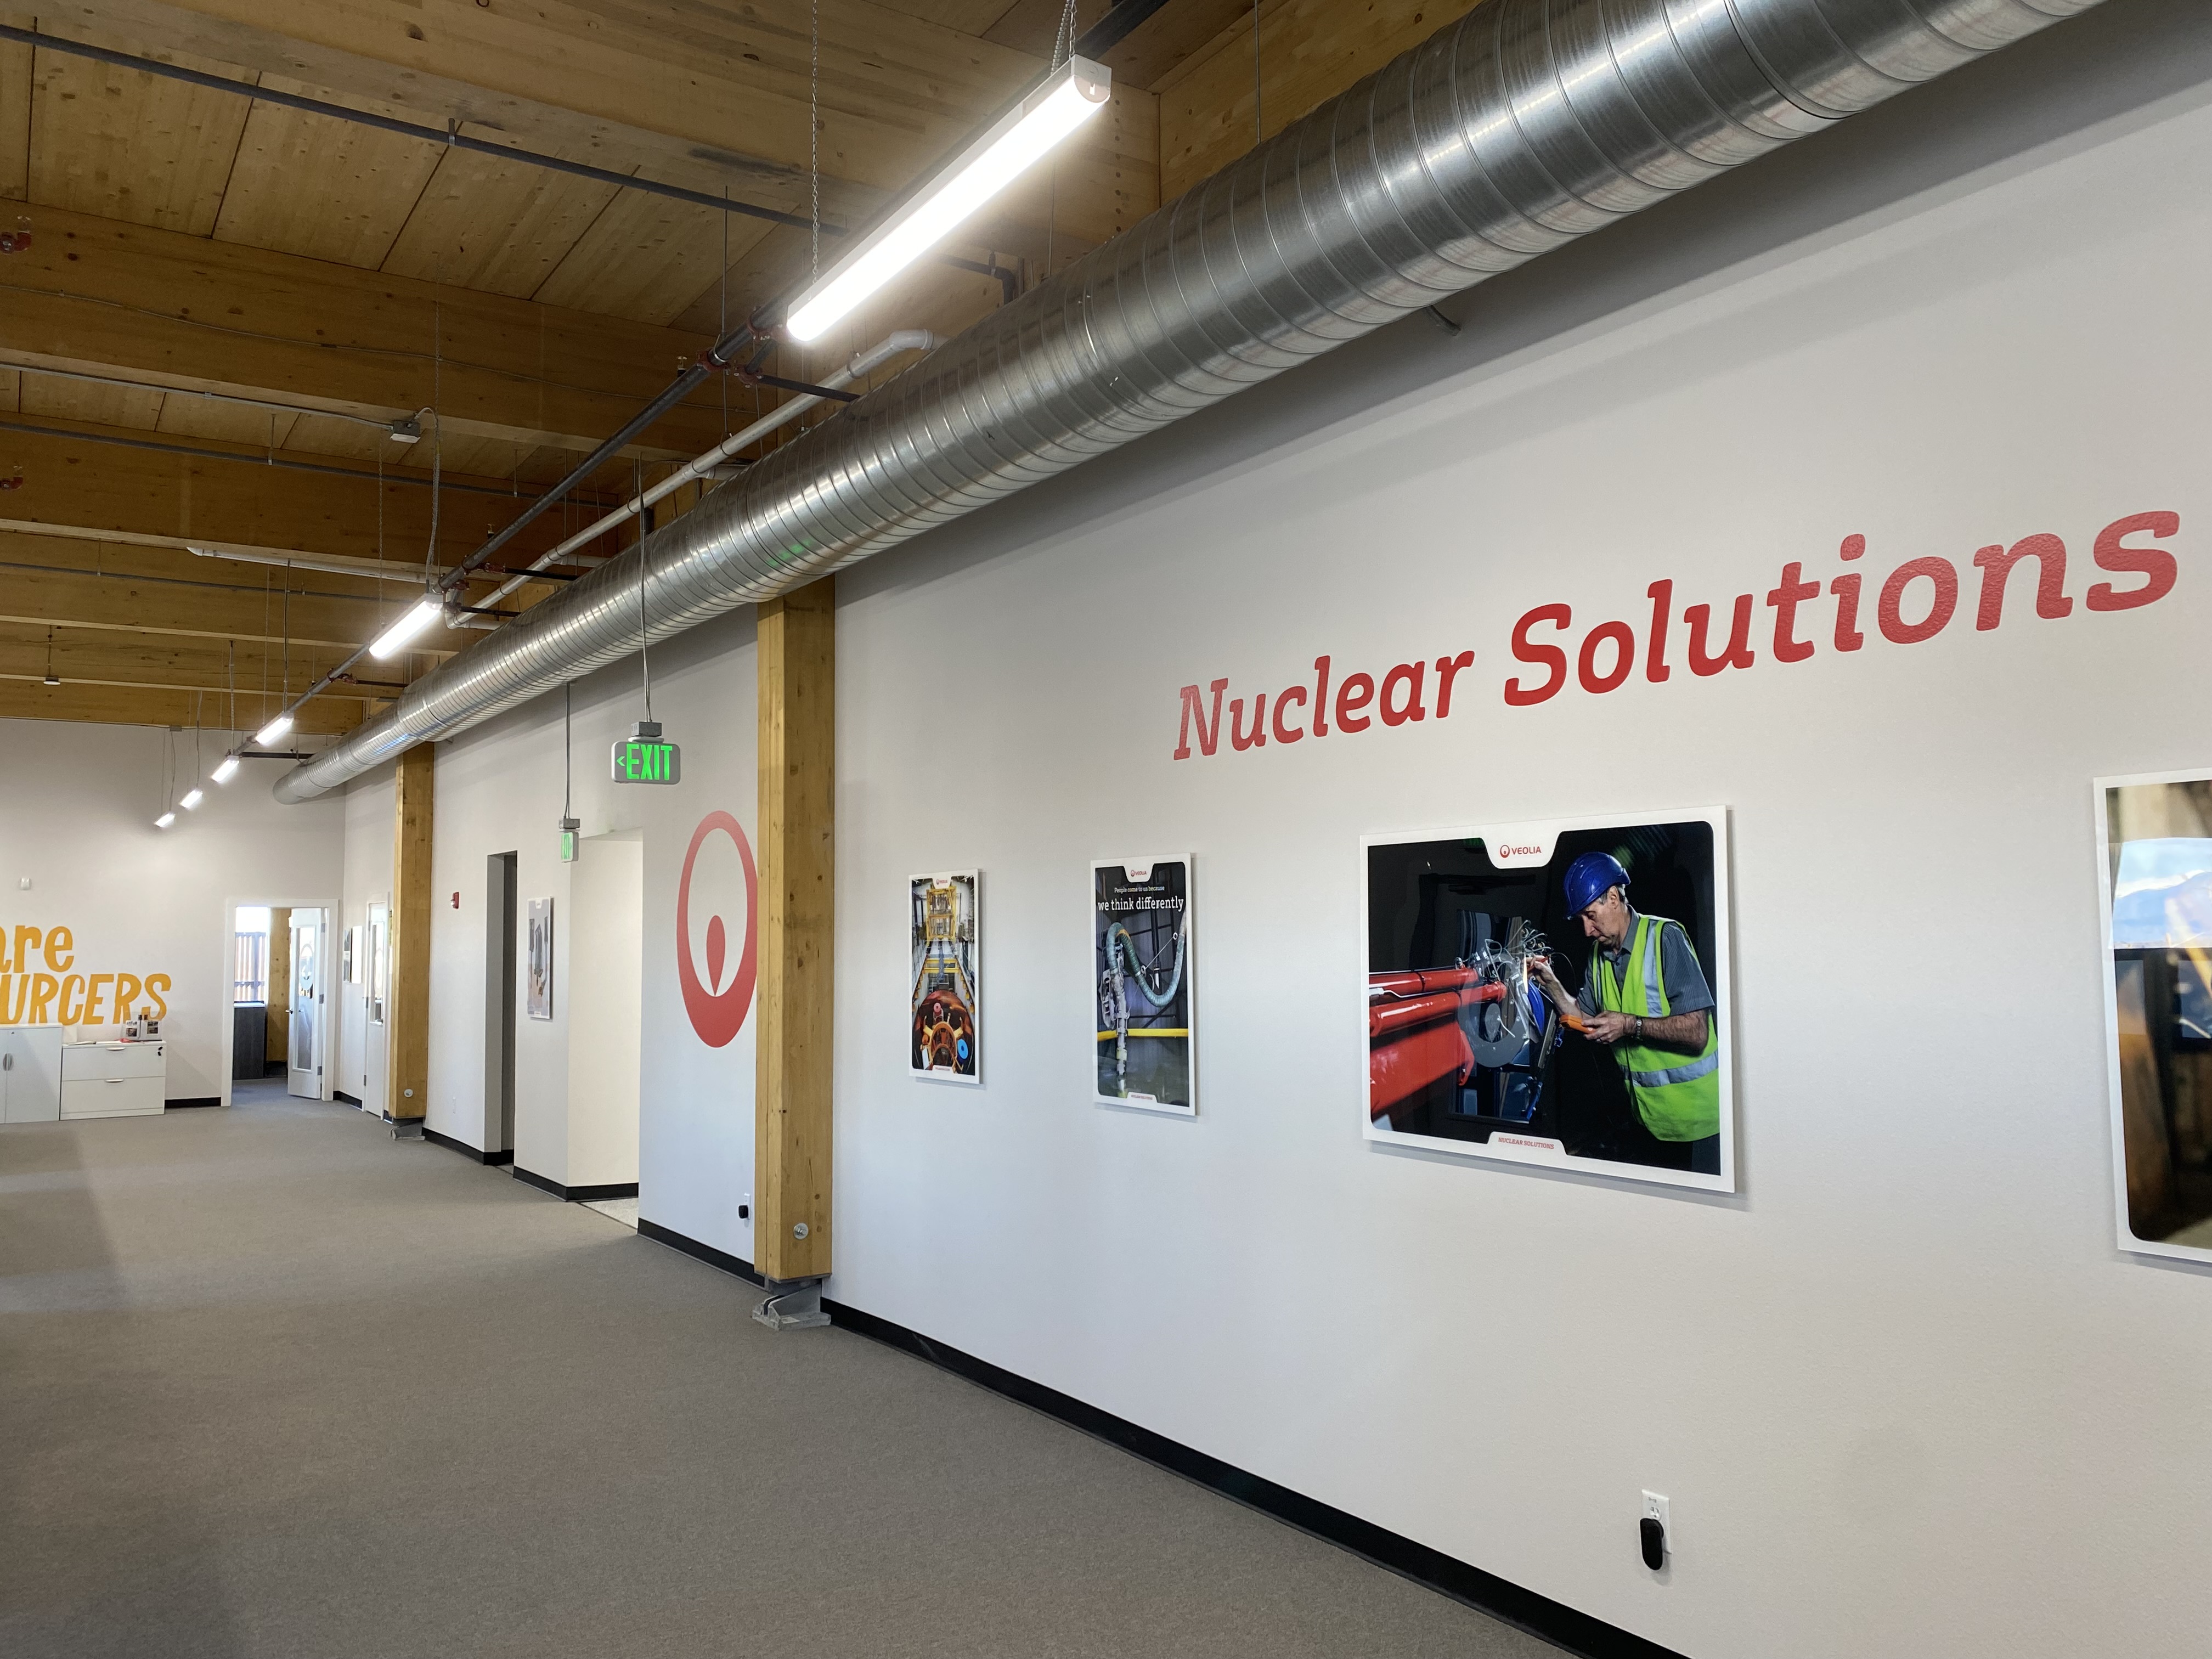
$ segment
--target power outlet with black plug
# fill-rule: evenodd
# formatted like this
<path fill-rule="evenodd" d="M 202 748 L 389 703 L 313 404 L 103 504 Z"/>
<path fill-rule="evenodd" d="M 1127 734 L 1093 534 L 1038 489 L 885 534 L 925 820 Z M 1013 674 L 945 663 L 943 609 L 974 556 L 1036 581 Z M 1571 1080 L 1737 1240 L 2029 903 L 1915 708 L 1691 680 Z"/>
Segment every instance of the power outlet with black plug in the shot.
<path fill-rule="evenodd" d="M 1663 1496 L 1645 1490 L 1643 1494 L 1643 1512 L 1639 1522 L 1639 1544 L 1643 1563 L 1654 1572 L 1663 1570 L 1670 1550 L 1668 1500 Z"/>

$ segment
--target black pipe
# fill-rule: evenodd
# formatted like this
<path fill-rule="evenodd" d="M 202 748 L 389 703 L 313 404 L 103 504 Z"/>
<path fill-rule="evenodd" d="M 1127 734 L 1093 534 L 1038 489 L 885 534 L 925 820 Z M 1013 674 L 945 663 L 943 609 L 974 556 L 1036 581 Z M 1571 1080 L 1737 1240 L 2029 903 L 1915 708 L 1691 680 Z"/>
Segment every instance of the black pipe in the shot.
<path fill-rule="evenodd" d="M 635 438 L 674 408 L 714 370 L 728 368 L 732 354 L 761 337 L 749 322 L 724 337 L 678 374 L 669 386 L 560 481 L 436 584 L 441 591 L 451 591 L 471 571 L 483 565 L 519 532 L 566 495 Z"/>

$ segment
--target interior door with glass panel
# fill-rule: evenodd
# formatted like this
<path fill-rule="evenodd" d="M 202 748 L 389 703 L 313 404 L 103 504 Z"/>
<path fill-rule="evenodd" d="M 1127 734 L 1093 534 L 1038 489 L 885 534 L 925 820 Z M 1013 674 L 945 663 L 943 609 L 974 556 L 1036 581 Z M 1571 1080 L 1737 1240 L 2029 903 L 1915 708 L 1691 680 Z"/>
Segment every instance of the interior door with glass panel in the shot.
<path fill-rule="evenodd" d="M 289 926 L 291 980 L 288 1054 L 288 1094 L 315 1099 L 325 1098 L 327 997 L 325 983 L 325 913 L 321 909 L 293 908 Z"/>

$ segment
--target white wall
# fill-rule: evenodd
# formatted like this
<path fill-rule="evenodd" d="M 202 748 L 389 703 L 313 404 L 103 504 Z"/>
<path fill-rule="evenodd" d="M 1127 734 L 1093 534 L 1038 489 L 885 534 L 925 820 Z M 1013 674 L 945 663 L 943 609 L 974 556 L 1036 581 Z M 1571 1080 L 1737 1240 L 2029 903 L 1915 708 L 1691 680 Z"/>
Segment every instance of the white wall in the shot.
<path fill-rule="evenodd" d="M 2203 271 L 2212 264 L 2212 15 L 2177 0 L 2116 0 L 2103 11 L 1481 290 L 1453 340 L 1419 319 L 840 577 L 836 1296 L 1693 1655 L 2200 1653 L 2199 1566 L 2211 1540 L 2209 1276 L 2123 1258 L 2113 1249 L 2090 778 L 2209 763 L 2212 491 Z M 1724 1199 L 1403 1152 L 1364 1143 L 1358 837 L 1364 832 L 1716 803 L 1731 811 L 1741 1195 Z M 685 784 L 653 792 L 582 783 L 633 707 L 607 670 L 578 693 L 579 810 L 587 830 L 642 828 L 647 903 L 641 1209 L 648 1218 L 750 1258 L 731 1212 L 750 1170 L 750 1036 L 708 1050 L 674 991 L 674 893 L 690 829 L 717 806 L 751 823 L 752 649 L 736 622 L 697 632 L 655 700 L 684 750 Z M 1187 850 L 1197 857 L 1200 1114 L 1187 1122 L 1091 1106 L 1085 867 L 1094 857 Z M 1368 669 L 1466 647 L 1476 659 L 1450 720 L 1176 763 L 1179 687 L 1280 688 L 1322 653 Z M 1674 677 L 1508 708 L 1514 621 L 1542 603 L 1642 625 L 1656 578 L 1687 604 L 1754 594 L 1756 666 L 1708 678 Z M 907 877 L 973 865 L 985 872 L 985 1086 L 918 1084 L 904 1070 Z M 464 735 L 440 758 L 439 847 L 465 896 L 501 835 L 525 850 L 524 897 L 551 890 L 558 702 Z M 1906 557 L 1947 557 L 1964 576 L 1961 615 L 1926 643 L 1833 650 L 1822 599 L 1811 660 L 1775 662 L 1765 595 L 1793 559 L 1826 582 L 1846 534 L 1866 535 L 1870 589 Z M 462 921 L 439 935 L 432 1127 L 474 1133 L 482 978 Z M 2149 608 L 2089 612 L 2090 544 L 2101 526 L 2151 508 L 2179 514 L 2180 585 Z M 2039 621 L 2016 576 L 2001 629 L 1976 630 L 1974 550 L 2046 530 L 2066 538 L 2074 615 Z M 1670 1495 L 1677 1553 L 1663 1578 L 1637 1562 L 1640 1488 Z"/>
<path fill-rule="evenodd" d="M 131 1012 L 167 1002 L 167 1096 L 177 1099 L 228 1097 L 228 981 L 234 970 L 229 914 L 235 904 L 335 905 L 343 878 L 342 802 L 326 799 L 300 811 L 279 807 L 269 795 L 272 763 L 249 762 L 226 788 L 194 779 L 191 737 L 158 728 L 0 719 L 0 921 L 12 945 L 15 927 L 68 927 L 74 943 L 70 966 L 56 977 L 126 973 L 142 981 L 167 975 L 167 992 L 141 990 Z M 178 795 L 199 781 L 206 802 L 165 831 L 152 827 L 161 805 L 167 744 L 179 748 Z M 201 774 L 222 757 L 218 738 L 203 745 Z M 103 987 L 102 1021 L 113 1021 L 112 990 Z"/>
<path fill-rule="evenodd" d="M 570 942 L 566 956 L 571 1008 L 568 1022 L 568 1110 L 564 1184 L 578 1188 L 637 1183 L 642 996 L 643 926 L 642 837 L 639 831 L 625 831 L 586 840 L 571 872 Z"/>
<path fill-rule="evenodd" d="M 685 851 L 702 817 L 725 811 L 753 833 L 755 679 L 752 619 L 748 613 L 698 629 L 652 653 L 654 708 L 684 750 L 684 782 L 671 787 L 617 784 L 610 777 L 609 748 L 644 713 L 635 660 L 605 671 L 574 688 L 570 805 L 592 854 L 611 833 L 636 835 L 643 880 L 641 1097 L 656 1103 L 639 1123 L 634 1173 L 605 1175 L 602 1152 L 572 1164 L 570 1050 L 577 869 L 557 858 L 563 793 L 562 698 L 545 698 L 439 745 L 435 782 L 430 1082 L 427 1127 L 475 1147 L 482 1139 L 484 1044 L 483 935 L 487 856 L 517 852 L 519 919 L 533 896 L 555 900 L 556 977 L 551 1021 L 517 1017 L 516 1163 L 562 1185 L 640 1182 L 641 1213 L 684 1234 L 750 1260 L 750 1228 L 736 1214 L 751 1173 L 753 1053 L 750 1024 L 723 1048 L 702 1044 L 686 1020 L 675 960 L 675 902 Z M 744 898 L 730 842 L 714 836 L 702 851 L 692 892 L 696 934 L 719 907 L 736 941 L 744 938 Z M 349 799 L 372 798 L 384 825 L 379 891 L 389 887 L 390 782 L 365 778 Z"/>

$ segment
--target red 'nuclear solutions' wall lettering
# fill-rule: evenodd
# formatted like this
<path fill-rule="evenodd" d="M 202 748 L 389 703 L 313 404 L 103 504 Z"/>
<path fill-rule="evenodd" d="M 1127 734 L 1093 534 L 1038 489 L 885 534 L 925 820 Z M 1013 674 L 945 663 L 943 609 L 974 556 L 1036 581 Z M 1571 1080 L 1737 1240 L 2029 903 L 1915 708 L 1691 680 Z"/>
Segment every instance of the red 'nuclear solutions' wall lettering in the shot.
<path fill-rule="evenodd" d="M 2103 581 L 2088 587 L 2084 604 L 2093 613 L 2136 608 L 2166 597 L 2178 581 L 2178 561 L 2164 548 L 2129 544 L 2130 536 L 2166 539 L 2179 533 L 2179 516 L 2168 510 L 2130 514 L 2106 526 L 2094 538 L 2092 557 L 2103 572 L 2142 579 L 2124 590 Z M 1897 645 L 1917 645 L 1936 637 L 1953 621 L 1960 600 L 1960 573 L 1947 557 L 1927 556 L 1907 559 L 1887 574 L 1876 593 L 1874 622 L 1882 639 Z M 2015 566 L 2032 561 L 2037 568 L 2034 612 L 2041 620 L 2062 620 L 2073 613 L 2074 601 L 2065 593 L 2068 549 L 2057 535 L 2037 532 L 2011 544 L 1984 546 L 1971 561 L 1982 573 L 1974 627 L 1984 632 L 2001 626 L 2008 581 Z M 1505 703 L 1523 708 L 1547 702 L 1568 684 L 1572 608 L 1563 602 L 1529 609 L 1516 622 L 1510 641 L 1515 660 L 1542 671 L 1541 678 L 1510 677 L 1502 688 Z M 1699 678 L 1754 665 L 1758 654 L 1751 641 L 1755 595 L 1745 592 L 1732 600 L 1724 648 L 1713 651 L 1713 605 L 1699 603 L 1683 609 L 1688 667 Z M 1628 623 L 1606 620 L 1589 629 L 1576 651 L 1574 678 L 1586 692 L 1602 695 L 1626 682 L 1636 653 L 1636 635 Z M 1823 588 L 1795 561 L 1784 565 L 1779 581 L 1763 599 L 1774 615 L 1771 653 L 1779 663 L 1803 662 L 1817 653 L 1814 639 L 1799 637 L 1800 608 L 1817 600 Z M 1830 581 L 1826 591 L 1836 599 L 1832 648 L 1843 653 L 1863 649 L 1861 573 L 1847 570 Z M 1644 676 L 1652 684 L 1666 682 L 1674 584 L 1662 579 L 1646 589 L 1652 603 Z M 1866 538 L 1855 533 L 1843 539 L 1838 556 L 1847 564 L 1865 556 Z"/>

